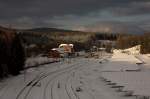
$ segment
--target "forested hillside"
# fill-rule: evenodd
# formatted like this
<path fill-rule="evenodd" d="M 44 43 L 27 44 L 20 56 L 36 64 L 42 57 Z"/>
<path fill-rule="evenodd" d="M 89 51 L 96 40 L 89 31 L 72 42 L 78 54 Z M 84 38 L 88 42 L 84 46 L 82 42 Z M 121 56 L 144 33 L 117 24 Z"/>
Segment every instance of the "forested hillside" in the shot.
<path fill-rule="evenodd" d="M 60 45 L 58 44 L 67 43 L 73 43 L 75 46 L 75 51 L 85 50 L 89 50 L 95 43 L 96 40 L 115 40 L 117 39 L 117 35 L 115 34 L 100 33 L 84 32 L 78 31 L 64 30 L 52 28 L 39 28 L 37 29 L 32 29 L 28 30 L 20 31 L 20 36 L 21 36 L 28 47 L 27 51 L 30 53 L 33 52 L 36 54 L 39 53 L 45 53 L 51 49 Z M 35 46 L 32 48 L 29 46 L 31 45 Z"/>

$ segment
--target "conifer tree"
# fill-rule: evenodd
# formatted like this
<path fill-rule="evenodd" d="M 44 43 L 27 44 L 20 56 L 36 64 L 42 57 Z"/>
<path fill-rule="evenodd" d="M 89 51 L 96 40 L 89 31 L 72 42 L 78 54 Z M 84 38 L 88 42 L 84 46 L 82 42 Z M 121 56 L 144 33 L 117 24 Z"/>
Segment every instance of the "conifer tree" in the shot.
<path fill-rule="evenodd" d="M 20 71 L 24 69 L 25 56 L 24 49 L 22 45 L 21 40 L 18 34 L 17 34 L 13 40 L 12 42 L 11 53 L 11 63 L 10 61 L 11 64 L 9 65 L 12 65 L 11 74 L 15 75 L 19 74 Z"/>

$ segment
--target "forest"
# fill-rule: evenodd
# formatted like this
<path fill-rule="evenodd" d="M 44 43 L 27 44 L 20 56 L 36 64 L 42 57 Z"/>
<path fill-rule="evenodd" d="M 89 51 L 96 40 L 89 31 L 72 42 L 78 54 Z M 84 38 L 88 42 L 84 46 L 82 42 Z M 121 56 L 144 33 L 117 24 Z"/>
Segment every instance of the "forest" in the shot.
<path fill-rule="evenodd" d="M 116 44 L 118 49 L 124 49 L 132 47 L 137 45 L 141 45 L 141 53 L 143 54 L 150 53 L 150 33 L 143 33 L 145 34 L 137 35 L 119 35 L 117 39 L 117 44 Z"/>

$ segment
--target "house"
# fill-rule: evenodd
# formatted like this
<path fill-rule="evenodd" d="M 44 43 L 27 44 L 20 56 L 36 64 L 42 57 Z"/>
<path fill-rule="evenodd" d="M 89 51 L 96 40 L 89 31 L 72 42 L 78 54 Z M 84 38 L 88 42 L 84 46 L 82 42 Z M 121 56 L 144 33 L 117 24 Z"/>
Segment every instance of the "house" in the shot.
<path fill-rule="evenodd" d="M 74 47 L 73 49 L 74 45 L 72 44 L 61 44 L 60 43 L 59 48 L 62 48 L 64 51 L 64 53 L 73 53 L 74 51 Z"/>
<path fill-rule="evenodd" d="M 61 58 L 60 54 L 57 50 L 51 49 L 48 53 L 48 58 L 53 58 L 53 61 L 59 61 L 60 57 Z"/>
<path fill-rule="evenodd" d="M 52 52 L 57 51 L 60 55 L 60 57 L 65 57 L 72 56 L 74 54 L 74 50 L 73 46 L 75 45 L 71 44 L 60 44 L 58 48 L 53 48 L 51 52 L 54 51 Z"/>

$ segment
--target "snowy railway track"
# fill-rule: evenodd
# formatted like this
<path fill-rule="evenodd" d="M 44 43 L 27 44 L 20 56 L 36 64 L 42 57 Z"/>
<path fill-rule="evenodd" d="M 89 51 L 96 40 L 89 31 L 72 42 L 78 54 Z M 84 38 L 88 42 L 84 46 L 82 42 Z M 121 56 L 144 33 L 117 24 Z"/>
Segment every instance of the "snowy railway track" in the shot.
<path fill-rule="evenodd" d="M 44 89 L 44 94 L 43 99 L 46 99 L 47 94 L 46 96 L 47 89 L 50 88 L 47 86 L 50 86 L 51 90 L 50 94 L 52 95 L 50 95 L 51 99 L 55 99 L 55 96 L 57 96 L 52 94 L 55 94 L 53 93 L 58 94 L 54 92 L 53 91 L 55 87 L 54 83 L 55 84 L 57 84 L 57 89 L 59 85 L 59 87 L 60 89 L 60 86 L 63 86 L 59 84 L 61 84 L 61 80 L 60 82 L 61 78 L 58 78 L 62 76 L 63 77 L 63 74 L 64 76 L 67 72 L 67 78 L 62 78 L 65 80 L 66 82 L 64 86 L 64 92 L 65 90 L 67 97 L 68 95 L 68 99 L 80 99 L 77 97 L 76 96 L 72 89 L 69 91 L 68 90 L 68 86 L 67 88 L 68 84 L 69 82 L 70 84 L 69 79 L 72 77 L 70 76 L 72 73 L 72 71 L 77 69 L 83 66 L 81 65 L 83 64 L 78 65 L 76 64 L 74 65 L 73 66 L 73 67 L 76 66 L 75 68 L 71 68 L 71 70 L 69 67 L 69 69 L 62 72 L 58 74 L 51 79 L 49 80 Z M 71 96 L 69 92 L 72 91 L 73 94 Z M 51 83 L 53 84 L 50 84 Z"/>
<path fill-rule="evenodd" d="M 79 68 L 79 67 L 83 65 L 80 64 L 79 66 L 79 63 L 75 63 L 77 64 L 74 64 L 68 67 L 66 67 L 62 69 L 57 70 L 52 72 L 44 73 L 42 73 L 38 75 L 25 86 L 18 94 L 16 98 L 17 99 L 28 99 L 28 97 L 33 88 L 41 81 L 51 75 L 54 75 L 50 80 L 49 80 L 44 89 L 44 94 L 43 98 L 46 99 L 46 91 L 47 87 L 49 84 L 51 82 L 55 79 L 63 74 L 68 72 L 69 71 Z M 51 99 L 53 99 L 53 96 L 51 91 Z M 55 75 L 53 74 L 57 74 Z M 51 90 L 52 92 L 52 89 Z"/>
<path fill-rule="evenodd" d="M 66 86 L 68 85 L 68 79 L 71 77 L 67 76 L 71 73 L 69 72 L 70 73 L 66 72 L 60 75 L 56 78 L 55 79 L 52 83 L 53 84 L 49 84 L 51 89 L 51 99 L 57 99 L 61 96 L 59 93 L 60 88 L 62 90 L 63 88 L 64 95 L 67 96 L 67 99 L 72 99 L 70 95 Z M 56 97 L 56 95 L 59 96 L 59 97 Z M 58 93 L 55 92 L 56 90 L 57 92 Z M 46 99 L 45 97 L 44 99 Z"/>
<path fill-rule="evenodd" d="M 68 96 L 69 96 L 69 99 L 79 99 L 75 94 L 71 87 L 71 82 L 72 76 L 69 75 L 69 76 L 66 81 L 65 88 L 66 91 Z M 72 73 L 71 72 L 71 74 L 72 74 Z M 70 85 L 70 86 L 69 87 L 69 85 Z"/>
<path fill-rule="evenodd" d="M 28 94 L 27 93 L 25 97 L 24 95 L 24 99 L 26 99 L 27 96 L 32 88 L 35 86 L 33 85 L 36 85 L 39 80 L 44 78 L 41 77 L 45 77 L 56 72 L 57 71 L 58 71 L 57 69 L 56 71 L 50 72 L 47 74 L 43 72 L 38 74 L 37 75 L 37 76 L 30 81 L 28 81 L 30 82 L 26 84 L 17 95 L 16 98 L 16 99 L 20 99 L 21 96 L 26 89 L 30 86 L 31 86 L 28 90 Z"/>

